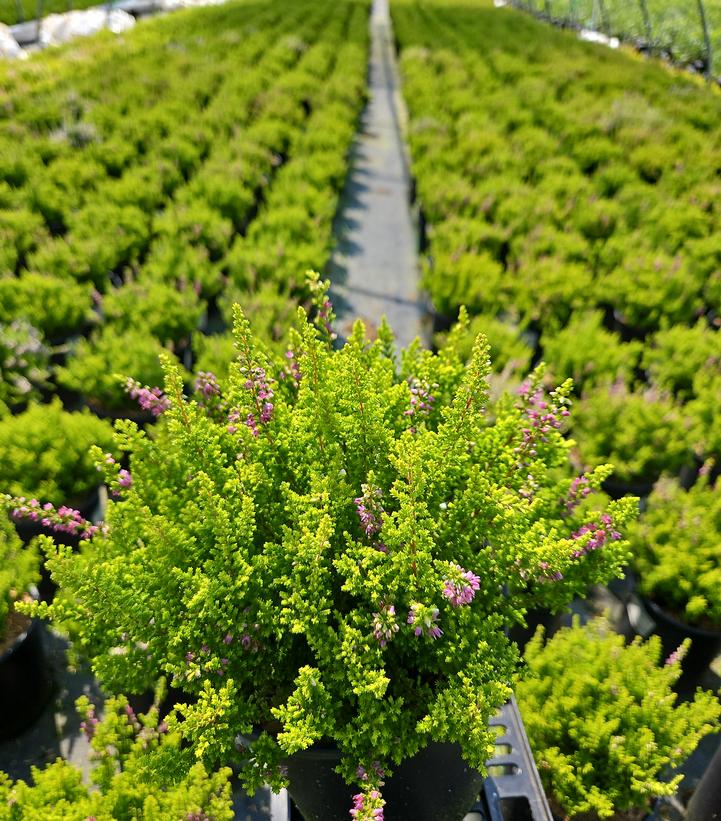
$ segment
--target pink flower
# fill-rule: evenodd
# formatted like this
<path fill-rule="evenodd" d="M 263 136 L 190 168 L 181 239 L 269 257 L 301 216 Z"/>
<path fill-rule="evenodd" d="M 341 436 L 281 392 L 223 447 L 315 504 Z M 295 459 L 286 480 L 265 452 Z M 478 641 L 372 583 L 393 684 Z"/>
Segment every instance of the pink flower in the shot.
<path fill-rule="evenodd" d="M 448 598 L 451 604 L 456 607 L 470 604 L 479 588 L 480 582 L 480 578 L 470 571 L 466 571 L 460 565 L 454 564 L 452 568 L 453 573 L 451 577 L 445 579 L 444 584 L 443 595 Z"/>

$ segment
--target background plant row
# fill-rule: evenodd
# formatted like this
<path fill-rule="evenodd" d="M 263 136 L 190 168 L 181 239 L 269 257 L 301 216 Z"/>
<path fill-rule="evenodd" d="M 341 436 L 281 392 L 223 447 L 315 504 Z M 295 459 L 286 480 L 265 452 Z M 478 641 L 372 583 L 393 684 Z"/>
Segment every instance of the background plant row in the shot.
<path fill-rule="evenodd" d="M 614 462 L 617 478 L 639 485 L 721 454 L 717 408 L 721 391 L 721 337 L 717 332 L 721 307 L 721 240 L 719 236 L 720 115 L 716 95 L 673 73 L 585 43 L 509 10 L 500 15 L 487 4 L 473 10 L 451 1 L 426 4 L 396 2 L 393 13 L 401 52 L 405 94 L 410 111 L 410 141 L 418 193 L 427 225 L 424 283 L 439 310 L 451 318 L 463 303 L 477 318 L 472 327 L 486 329 L 496 350 L 495 366 L 522 373 L 534 359 L 544 358 L 556 380 L 572 375 L 580 395 L 574 427 L 580 465 Z"/>
<path fill-rule="evenodd" d="M 0 325 L 3 374 L 1 399 L 14 411 L 22 411 L 28 401 L 60 395 L 68 408 L 84 400 L 102 415 L 130 414 L 134 405 L 115 374 L 125 374 L 149 386 L 163 382 L 157 354 L 166 347 L 196 372 L 224 367 L 233 345 L 224 330 L 232 302 L 244 303 L 258 331 L 272 340 L 305 292 L 304 269 L 324 267 L 332 247 L 332 224 L 346 172 L 347 156 L 365 94 L 368 2 L 303 1 L 287 8 L 273 2 L 249 2 L 191 12 L 144 24 L 116 41 L 100 36 L 70 53 L 68 49 L 5 68 L 0 78 Z M 0 440 L 20 442 L 41 420 L 24 413 L 0 423 Z M 19 493 L 23 474 L 15 454 L 0 471 Z M 62 492 L 50 493 L 51 502 L 67 501 Z"/>

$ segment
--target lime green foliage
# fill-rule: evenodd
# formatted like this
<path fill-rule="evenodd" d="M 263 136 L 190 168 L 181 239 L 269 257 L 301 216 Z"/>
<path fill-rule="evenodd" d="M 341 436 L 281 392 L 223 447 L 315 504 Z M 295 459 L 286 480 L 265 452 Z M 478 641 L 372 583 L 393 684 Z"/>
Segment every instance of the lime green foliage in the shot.
<path fill-rule="evenodd" d="M 21 405 L 39 396 L 39 388 L 48 387 L 47 380 L 49 376 L 50 350 L 44 345 L 38 330 L 23 320 L 16 320 L 8 325 L 0 325 L 0 400 L 10 405 L 16 404 Z"/>
<path fill-rule="evenodd" d="M 688 405 L 692 417 L 694 430 L 694 448 L 698 456 L 704 460 L 711 458 L 715 459 L 717 463 L 721 463 L 721 415 L 718 410 L 721 405 L 721 372 L 713 369 L 703 369 L 694 374 L 693 386 L 695 397 Z"/>
<path fill-rule="evenodd" d="M 201 763 L 194 763 L 187 750 L 181 748 L 179 735 L 168 732 L 166 722 L 159 724 L 157 706 L 144 715 L 136 716 L 123 696 L 109 698 L 104 705 L 104 717 L 101 721 L 84 695 L 77 702 L 86 734 L 91 738 L 93 768 L 91 772 L 92 787 L 85 783 L 81 771 L 60 758 L 45 768 L 32 767 L 32 783 L 14 781 L 0 772 L 0 806 L 4 808 L 2 821 L 85 821 L 90 818 L 105 821 L 185 821 L 189 819 L 214 819 L 218 821 L 232 821 L 234 816 L 231 803 L 230 770 L 226 768 L 214 773 L 207 772 Z"/>
<path fill-rule="evenodd" d="M 196 330 L 204 309 L 204 304 L 189 285 L 182 289 L 151 280 L 134 282 L 108 292 L 103 299 L 102 306 L 105 318 L 116 330 L 126 332 L 132 329 L 142 329 L 163 343 L 189 338 L 192 331 Z"/>
<path fill-rule="evenodd" d="M 42 0 L 42 5 L 36 0 L 1 0 L 0 5 L 0 22 L 12 25 L 21 22 L 35 19 L 38 14 L 38 10 L 42 8 L 42 15 L 47 15 L 53 13 L 63 13 L 70 9 L 84 9 L 97 4 L 96 0 Z M 23 12 L 18 12 L 19 7 Z"/>
<path fill-rule="evenodd" d="M 98 419 L 87 410 L 72 413 L 64 411 L 58 398 L 47 405 L 33 404 L 23 413 L 0 420 L 0 491 L 16 496 L 34 497 L 57 506 L 70 503 L 78 504 L 101 483 L 90 452 L 91 446 L 97 445 L 107 450 L 112 450 L 112 428 L 108 422 Z"/>
<path fill-rule="evenodd" d="M 665 780 L 668 769 L 680 766 L 705 735 L 718 731 L 721 706 L 713 694 L 699 690 L 692 701 L 678 703 L 672 688 L 680 676 L 683 650 L 660 668 L 661 640 L 654 636 L 644 643 L 638 638 L 625 647 L 623 637 L 614 633 L 604 619 L 597 619 L 582 628 L 576 619 L 573 628 L 564 628 L 544 644 L 542 627 L 526 647 L 527 676 L 517 684 L 516 695 L 543 785 L 570 817 L 593 811 L 601 818 L 611 817 L 617 811 L 646 808 L 654 797 L 674 794 L 682 775 Z"/>
<path fill-rule="evenodd" d="M 359 322 L 346 346 L 336 351 L 326 323 L 333 318 L 317 280 L 311 284 L 319 311 L 312 325 L 301 310 L 287 342 L 291 355 L 274 358 L 253 338 L 243 312 L 237 306 L 234 333 L 237 355 L 226 381 L 184 399 L 180 370 L 165 356 L 165 392 L 172 404 L 149 437 L 130 422 L 116 423 L 118 448 L 128 452 L 133 485 L 108 507 L 107 529 L 78 556 L 46 541 L 52 574 L 65 592 L 43 614 L 75 622 L 79 640 L 104 686 L 138 692 L 162 675 L 198 698 L 178 726 L 207 764 L 235 758 L 235 734 L 280 721 L 278 736 L 263 734 L 244 760 L 243 775 L 250 790 L 267 780 L 278 787 L 282 780 L 276 765 L 284 755 L 326 737 L 339 745 L 344 779 L 357 783 L 356 767 L 389 769 L 432 739 L 459 742 L 470 765 L 482 768 L 493 740 L 486 720 L 507 697 L 518 652 L 502 631 L 535 604 L 558 608 L 589 584 L 616 575 L 629 557 L 620 531 L 634 512 L 634 499 L 576 512 L 569 478 L 558 478 L 568 460 L 568 444 L 562 434 L 570 383 L 547 395 L 541 388 L 542 370 L 535 374 L 522 397 L 505 397 L 487 414 L 488 347 L 480 335 L 467 366 L 454 341 L 466 332 L 462 326 L 437 356 L 412 344 L 396 369 L 394 338 L 385 323 L 371 344 Z M 595 534 L 578 532 L 590 517 L 608 522 L 608 543 L 591 544 Z M 582 481 L 597 488 L 608 469 Z M 534 414 L 545 402 L 544 423 Z"/>
<path fill-rule="evenodd" d="M 61 337 L 81 328 L 91 317 L 91 285 L 78 283 L 70 279 L 31 272 L 27 272 L 18 277 L 0 278 L 0 321 L 8 322 L 15 318 L 24 319 L 39 329 L 50 339 Z"/>
<path fill-rule="evenodd" d="M 466 361 L 470 358 L 475 340 L 480 332 L 487 338 L 490 347 L 491 361 L 494 371 L 501 372 L 507 369 L 512 372 L 525 374 L 528 370 L 533 351 L 518 327 L 511 322 L 506 322 L 491 315 L 478 315 L 469 320 L 463 306 L 458 321 L 464 328 L 463 334 L 454 338 L 459 355 Z M 438 346 L 443 347 L 451 333 L 437 333 L 435 340 Z"/>
<path fill-rule="evenodd" d="M 25 318 L 53 343 L 101 324 L 92 340 L 68 346 L 67 365 L 52 388 L 71 388 L 117 414 L 129 407 L 113 375 L 122 372 L 150 386 L 160 380 L 154 339 L 178 353 L 192 347 L 206 303 L 224 295 L 220 307 L 229 326 L 233 323 L 229 306 L 237 299 L 246 304 L 255 331 L 280 337 L 297 305 L 305 299 L 303 270 L 327 266 L 333 246 L 333 221 L 347 170 L 349 151 L 365 96 L 369 0 L 298 0 L 289 6 L 281 0 L 237 0 L 222 7 L 192 10 L 143 22 L 118 38 L 105 33 L 0 68 L 0 85 L 4 115 L 0 120 L 0 323 Z M 143 347 L 140 334 L 152 337 Z"/>
<path fill-rule="evenodd" d="M 721 537 L 721 485 L 709 483 L 706 477 L 702 477 L 688 490 L 684 490 L 676 481 L 662 480 L 655 487 L 648 500 L 647 509 L 632 530 L 634 565 L 638 573 L 640 591 L 684 622 L 721 629 L 721 555 L 719 548 Z"/>
<path fill-rule="evenodd" d="M 577 443 L 580 462 L 585 467 L 592 467 L 610 460 L 615 466 L 614 476 L 622 481 L 637 482 L 655 481 L 663 471 L 673 474 L 691 462 L 691 421 L 687 413 L 670 399 L 653 390 L 630 392 L 621 384 L 594 389 L 579 401 L 575 411 L 572 432 Z"/>
<path fill-rule="evenodd" d="M 720 386 L 717 356 L 721 310 L 721 198 L 718 94 L 693 78 L 646 60 L 579 41 L 576 32 L 561 31 L 508 7 L 499 12 L 489 0 L 394 0 L 392 11 L 409 120 L 409 141 L 418 202 L 425 219 L 427 246 L 422 259 L 423 283 L 437 310 L 452 318 L 464 304 L 472 315 L 497 319 L 526 331 L 536 342 L 532 361 L 545 360 L 552 380 L 573 376 L 579 393 L 615 381 L 640 394 L 649 387 L 669 393 L 690 408 L 664 413 L 657 402 L 645 413 L 631 393 L 625 412 L 616 398 L 591 400 L 597 421 L 583 411 L 573 434 L 588 463 L 614 462 L 620 476 L 676 469 L 686 461 L 677 452 L 689 448 L 686 417 L 694 419 L 693 445 L 699 454 L 721 456 Z M 601 5 L 585 0 L 573 4 L 581 19 L 597 12 Z M 605 5 L 616 16 L 635 3 L 606 0 Z M 649 3 L 648 7 L 674 9 L 684 16 L 670 1 Z M 553 15 L 570 4 L 553 1 Z M 634 455 L 633 436 L 638 438 L 641 456 Z M 623 415 L 619 436 L 610 430 Z M 651 435 L 657 421 L 664 435 Z M 669 451 L 669 459 L 651 454 Z"/>
<path fill-rule="evenodd" d="M 0 644 L 4 638 L 6 620 L 16 601 L 20 600 L 28 594 L 29 588 L 40 579 L 40 555 L 35 543 L 25 546 L 18 536 L 12 523 L 3 509 L 0 513 Z"/>
<path fill-rule="evenodd" d="M 63 387 L 78 392 L 97 405 L 100 409 L 119 410 L 135 407 L 133 400 L 129 399 L 124 387 L 123 377 L 130 377 L 145 385 L 153 386 L 162 384 L 163 374 L 159 357 L 166 350 L 159 340 L 149 335 L 141 328 L 120 330 L 109 324 L 88 339 L 82 339 L 77 345 L 67 364 L 57 370 L 57 381 Z"/>
<path fill-rule="evenodd" d="M 674 326 L 660 331 L 654 335 L 649 346 L 644 350 L 643 365 L 647 370 L 652 383 L 664 390 L 673 392 L 684 399 L 694 395 L 694 380 L 697 378 L 710 381 L 714 373 L 721 373 L 721 335 L 702 319 L 694 327 Z M 698 393 L 704 393 L 702 388 Z"/>
<path fill-rule="evenodd" d="M 194 348 L 195 360 L 195 373 L 202 372 L 210 372 L 214 374 L 223 382 L 227 379 L 229 369 L 234 358 L 235 352 L 233 335 L 229 332 L 224 334 L 196 337 Z"/>
<path fill-rule="evenodd" d="M 622 343 L 618 336 L 603 327 L 601 312 L 595 311 L 586 313 L 576 313 L 564 329 L 544 338 L 544 355 L 547 361 L 552 363 L 551 372 L 558 379 L 573 378 L 574 384 L 578 389 L 616 382 L 632 385 L 634 374 L 642 349 L 641 343 L 637 341 Z"/>

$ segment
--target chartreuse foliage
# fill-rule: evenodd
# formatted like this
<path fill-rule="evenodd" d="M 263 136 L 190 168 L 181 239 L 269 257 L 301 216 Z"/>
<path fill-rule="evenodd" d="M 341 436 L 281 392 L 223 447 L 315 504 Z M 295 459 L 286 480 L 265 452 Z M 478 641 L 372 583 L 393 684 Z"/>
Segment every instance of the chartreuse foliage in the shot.
<path fill-rule="evenodd" d="M 162 345 L 182 358 L 191 350 L 209 312 L 217 332 L 232 324 L 231 303 L 241 298 L 258 333 L 277 338 L 307 294 L 298 273 L 309 267 L 324 268 L 333 247 L 333 220 L 347 170 L 349 149 L 365 96 L 369 0 L 300 0 L 289 5 L 278 0 L 240 0 L 219 8 L 206 8 L 144 22 L 115 40 L 107 34 L 9 66 L 0 66 L 0 91 L 5 113 L 0 126 L 0 322 L 8 325 L 21 318 L 67 355 L 49 386 L 83 394 L 94 406 L 117 414 L 128 410 L 128 400 L 113 375 L 119 371 L 151 387 L 162 380 L 157 355 Z M 76 333 L 88 337 L 75 345 Z"/>
<path fill-rule="evenodd" d="M 535 343 L 534 358 L 545 361 L 554 380 L 573 375 L 579 393 L 592 392 L 593 410 L 573 432 L 588 465 L 612 461 L 624 479 L 651 482 L 661 470 L 674 474 L 681 464 L 675 439 L 686 449 L 688 426 L 694 426 L 693 446 L 700 456 L 721 456 L 717 408 L 721 402 L 718 318 L 721 314 L 721 187 L 717 172 L 721 164 L 721 112 L 716 91 L 668 67 L 579 41 L 575 32 L 562 32 L 509 8 L 495 10 L 489 0 L 393 0 L 392 10 L 409 119 L 409 139 L 419 204 L 424 214 L 428 244 L 423 260 L 424 284 L 437 309 L 451 319 L 463 304 L 487 329 L 502 361 L 518 332 Z M 623 383 L 627 389 L 623 439 L 639 433 L 641 449 L 655 448 L 654 458 L 628 459 L 609 435 L 601 396 L 609 383 Z M 673 396 L 662 400 L 636 429 L 632 419 L 647 399 L 648 386 Z M 643 429 L 655 416 L 669 436 L 660 448 Z M 581 19 L 599 4 L 574 3 Z M 607 9 L 634 5 L 606 0 Z M 504 336 L 492 322 L 508 326 Z M 620 412 L 618 394 L 610 402 Z"/>
<path fill-rule="evenodd" d="M 5 637 L 7 617 L 16 602 L 29 592 L 29 588 L 39 580 L 40 558 L 37 548 L 34 543 L 26 546 L 22 543 L 4 510 L 0 517 L 0 647 Z"/>
<path fill-rule="evenodd" d="M 721 484 L 709 482 L 708 476 L 702 476 L 691 489 L 685 490 L 675 481 L 667 480 L 658 483 L 649 497 L 645 514 L 632 530 L 634 565 L 639 574 L 639 587 L 642 593 L 685 622 L 716 629 L 721 628 L 721 552 L 719 548 L 719 536 L 721 532 Z"/>
<path fill-rule="evenodd" d="M 643 643 L 639 637 L 625 647 L 623 637 L 614 633 L 603 618 L 581 627 L 576 619 L 573 628 L 564 628 L 545 642 L 542 627 L 526 647 L 527 675 L 515 686 L 519 705 L 544 788 L 569 817 L 590 812 L 603 819 L 628 809 L 644 810 L 654 796 L 673 795 L 682 776 L 665 777 L 683 762 L 705 735 L 717 731 L 721 705 L 712 693 L 699 690 L 691 701 L 678 702 L 672 688 L 680 676 L 683 648 L 660 666 L 661 640 L 655 636 Z"/>
<path fill-rule="evenodd" d="M 611 386 L 600 387 L 588 392 L 578 404 L 573 424 L 573 433 L 578 442 L 578 453 L 583 464 L 593 466 L 612 460 L 616 476 L 624 482 L 655 481 L 663 471 L 677 473 L 692 461 L 692 430 L 688 415 L 669 397 L 652 388 L 642 392 L 629 392 L 622 383 Z"/>
<path fill-rule="evenodd" d="M 108 450 L 113 448 L 112 427 L 107 421 L 96 418 L 87 409 L 77 412 L 65 412 L 58 398 L 46 405 L 33 404 L 26 411 L 0 420 L 0 487 L 4 493 L 35 498 L 56 506 L 68 503 L 80 504 L 90 492 L 97 488 L 101 480 L 90 452 L 92 444 Z"/>
<path fill-rule="evenodd" d="M 86 821 L 91 818 L 101 821 L 183 821 L 206 819 L 229 821 L 233 820 L 228 767 L 211 774 L 182 747 L 178 733 L 169 733 L 165 721 L 159 724 L 157 706 L 144 715 L 136 716 L 123 696 L 110 698 L 105 703 L 103 720 L 96 719 L 93 707 L 84 695 L 77 702 L 86 735 L 91 739 L 93 767 L 91 773 L 92 786 L 86 783 L 80 770 L 61 758 L 43 769 L 32 767 L 32 783 L 13 781 L 4 773 L 0 773 L 0 820 L 5 821 Z"/>
<path fill-rule="evenodd" d="M 280 785 L 282 757 L 326 738 L 339 745 L 345 781 L 358 783 L 358 766 L 374 773 L 373 761 L 386 771 L 433 739 L 459 742 L 470 765 L 481 769 L 493 744 L 486 720 L 508 696 L 518 652 L 502 631 L 535 605 L 559 607 L 590 584 L 616 575 L 629 557 L 619 531 L 634 513 L 635 500 L 577 508 L 581 488 L 596 489 L 611 468 L 572 481 L 567 477 L 568 445 L 562 434 L 570 382 L 548 395 L 541 388 L 542 372 L 535 373 L 521 398 L 506 397 L 487 413 L 488 347 L 479 335 L 467 367 L 459 353 L 459 330 L 437 356 L 413 344 L 396 362 L 393 335 L 384 324 L 375 343 L 367 340 L 361 322 L 341 350 L 333 350 L 325 295 L 315 287 L 321 311 L 311 324 L 300 308 L 287 356 L 277 360 L 251 335 L 245 314 L 236 306 L 234 333 L 237 355 L 222 386 L 208 386 L 195 400 L 183 397 L 180 370 L 165 356 L 165 390 L 171 405 L 150 437 L 130 422 L 117 423 L 117 446 L 128 454 L 132 483 L 107 510 L 107 528 L 77 554 L 46 542 L 49 567 L 63 594 L 32 611 L 70 623 L 105 687 L 140 692 L 162 674 L 197 699 L 174 724 L 206 764 L 233 759 L 237 733 L 268 729 L 242 758 L 244 783 L 251 790 L 265 780 Z M 377 776 L 360 781 L 370 806 Z"/>

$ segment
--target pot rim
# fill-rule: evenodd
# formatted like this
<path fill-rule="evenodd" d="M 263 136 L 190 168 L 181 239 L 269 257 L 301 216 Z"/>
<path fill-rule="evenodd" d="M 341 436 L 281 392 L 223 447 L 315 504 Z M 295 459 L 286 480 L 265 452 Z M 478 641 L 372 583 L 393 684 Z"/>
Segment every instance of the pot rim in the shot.
<path fill-rule="evenodd" d="M 641 599 L 652 617 L 658 615 L 664 620 L 681 631 L 687 632 L 692 637 L 695 635 L 700 638 L 713 639 L 721 641 L 721 626 L 716 630 L 709 630 L 708 628 L 698 627 L 687 622 L 680 621 L 672 615 L 659 604 L 649 597 L 643 594 L 639 593 Z"/>

